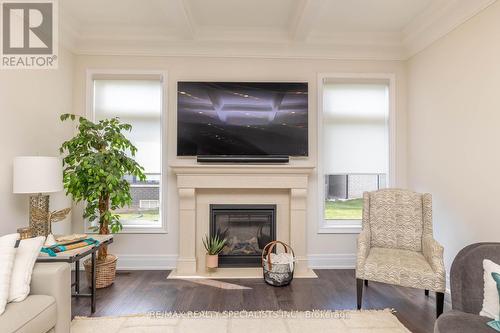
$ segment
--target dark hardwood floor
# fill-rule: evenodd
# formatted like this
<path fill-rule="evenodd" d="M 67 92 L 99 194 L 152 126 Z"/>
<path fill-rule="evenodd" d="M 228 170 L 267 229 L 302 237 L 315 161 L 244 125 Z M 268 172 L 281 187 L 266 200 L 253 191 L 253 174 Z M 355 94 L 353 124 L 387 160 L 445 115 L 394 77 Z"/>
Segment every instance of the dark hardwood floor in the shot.
<path fill-rule="evenodd" d="M 315 270 L 319 277 L 318 279 L 296 279 L 287 287 L 278 288 L 266 285 L 262 279 L 251 279 L 220 280 L 223 284 L 207 285 L 205 280 L 200 282 L 185 280 L 167 280 L 168 271 L 118 271 L 115 283 L 110 287 L 98 290 L 97 297 L 97 309 L 94 316 L 111 316 L 147 313 L 151 311 L 174 311 L 183 312 L 190 311 L 259 310 L 319 310 L 328 309 L 333 310 L 356 309 L 356 299 L 354 270 Z M 396 315 L 403 324 L 414 333 L 432 333 L 435 319 L 435 296 L 433 292 L 427 298 L 422 290 L 397 287 L 374 282 L 370 282 L 363 295 L 363 309 L 393 308 L 397 311 Z M 72 316 L 90 316 L 90 298 L 72 299 Z M 84 274 L 81 275 L 82 293 L 87 288 Z M 449 300 L 445 299 L 445 312 L 450 308 Z"/>

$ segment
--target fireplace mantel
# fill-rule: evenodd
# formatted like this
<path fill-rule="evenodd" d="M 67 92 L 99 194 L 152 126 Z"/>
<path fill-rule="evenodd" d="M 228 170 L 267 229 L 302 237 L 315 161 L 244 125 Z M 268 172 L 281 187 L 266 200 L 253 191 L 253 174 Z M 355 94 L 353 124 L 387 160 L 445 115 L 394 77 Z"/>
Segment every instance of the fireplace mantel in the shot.
<path fill-rule="evenodd" d="M 277 165 L 206 165 L 170 165 L 172 172 L 176 175 L 179 198 L 179 255 L 175 275 L 180 276 L 197 276 L 204 275 L 204 257 L 201 249 L 201 235 L 208 232 L 208 225 L 205 217 L 208 206 L 198 202 L 198 191 L 204 195 L 203 200 L 207 201 L 207 193 L 214 193 L 213 197 L 209 195 L 208 202 L 215 202 L 226 189 L 230 191 L 239 190 L 242 198 L 246 193 L 245 188 L 250 193 L 268 194 L 272 191 L 279 191 L 281 197 L 277 197 L 286 207 L 286 233 L 282 235 L 283 239 L 291 245 L 295 252 L 297 260 L 296 269 L 297 274 L 308 271 L 306 247 L 307 231 L 307 199 L 308 177 L 315 167 L 307 166 Z M 237 268 L 225 268 L 218 270 L 237 270 Z"/>
<path fill-rule="evenodd" d="M 298 165 L 300 166 L 285 164 L 274 165 L 256 164 L 244 164 L 238 165 L 232 164 L 228 165 L 220 164 L 172 164 L 170 167 L 174 174 L 188 175 L 207 174 L 213 175 L 214 174 L 220 174 L 224 175 L 233 174 L 290 174 L 305 175 L 309 174 L 314 170 L 315 166 L 308 166 Z"/>
<path fill-rule="evenodd" d="M 177 187 L 180 188 L 277 188 L 294 188 L 307 189 L 308 185 L 308 175 L 313 171 L 314 167 L 294 166 L 284 165 L 185 165 L 183 166 L 171 166 L 173 173 L 177 175 Z"/>

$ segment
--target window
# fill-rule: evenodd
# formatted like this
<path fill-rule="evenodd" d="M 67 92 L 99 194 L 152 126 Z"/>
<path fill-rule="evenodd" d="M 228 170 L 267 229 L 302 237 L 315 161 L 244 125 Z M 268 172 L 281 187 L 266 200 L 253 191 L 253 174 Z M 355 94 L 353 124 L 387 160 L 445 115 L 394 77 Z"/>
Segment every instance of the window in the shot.
<path fill-rule="evenodd" d="M 142 209 L 153 209 L 159 208 L 159 200 L 139 200 L 139 208 Z"/>
<path fill-rule="evenodd" d="M 92 77 L 92 113 L 95 121 L 107 118 L 119 117 L 121 121 L 132 125 L 132 131 L 125 134 L 138 150 L 134 158 L 144 169 L 146 180 L 142 181 L 130 175 L 124 178 L 129 182 L 132 201 L 131 205 L 115 211 L 120 215 L 120 219 L 125 231 L 138 230 L 148 230 L 163 227 L 162 220 L 162 189 L 164 185 L 162 181 L 162 133 L 162 115 L 163 85 L 160 75 L 137 76 L 131 75 L 109 75 L 97 74 Z"/>
<path fill-rule="evenodd" d="M 389 95 L 390 87 L 389 80 L 351 80 L 323 79 L 322 97 L 321 138 L 321 173 L 323 178 L 321 191 L 322 201 L 323 227 L 336 227 L 355 226 L 359 227 L 362 216 L 363 192 L 377 190 L 388 186 L 389 160 L 389 139 L 390 135 L 389 122 L 390 99 Z"/>

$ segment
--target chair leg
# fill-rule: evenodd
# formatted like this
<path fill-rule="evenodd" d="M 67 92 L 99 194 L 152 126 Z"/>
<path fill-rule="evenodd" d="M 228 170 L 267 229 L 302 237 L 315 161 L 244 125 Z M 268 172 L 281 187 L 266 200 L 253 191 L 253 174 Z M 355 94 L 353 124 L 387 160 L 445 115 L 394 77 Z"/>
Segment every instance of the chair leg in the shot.
<path fill-rule="evenodd" d="M 364 280 L 364 285 L 367 286 L 368 286 L 368 280 Z"/>
<path fill-rule="evenodd" d="M 436 292 L 436 318 L 437 318 L 443 313 L 444 303 L 444 293 L 440 292 Z"/>
<path fill-rule="evenodd" d="M 363 280 L 361 279 L 356 279 L 357 285 L 357 309 L 360 310 L 361 308 L 362 302 L 363 284 Z"/>
<path fill-rule="evenodd" d="M 429 290 L 425 289 L 425 296 L 429 296 Z"/>

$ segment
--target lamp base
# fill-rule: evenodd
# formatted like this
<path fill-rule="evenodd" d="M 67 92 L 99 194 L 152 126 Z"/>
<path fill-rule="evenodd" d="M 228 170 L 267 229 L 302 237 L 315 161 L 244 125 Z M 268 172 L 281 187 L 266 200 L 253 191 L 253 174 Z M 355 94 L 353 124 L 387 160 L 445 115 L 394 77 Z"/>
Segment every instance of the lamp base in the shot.
<path fill-rule="evenodd" d="M 43 236 L 47 236 L 50 232 L 50 227 L 48 221 L 41 221 L 35 220 L 33 215 L 35 208 L 39 209 L 48 214 L 49 210 L 49 195 L 38 194 L 36 195 L 30 196 L 29 222 L 29 226 L 31 230 L 31 237 Z"/>

